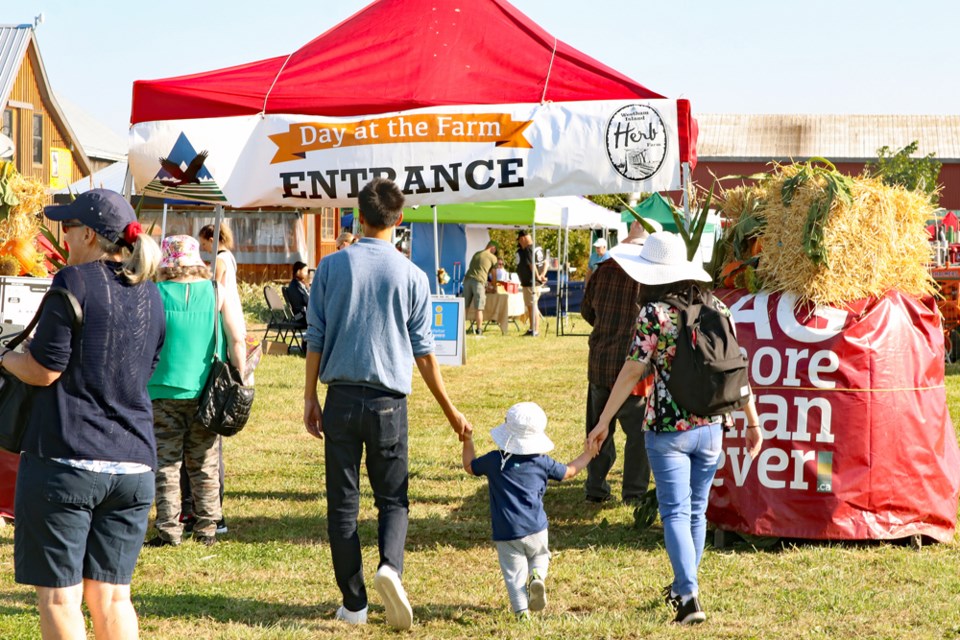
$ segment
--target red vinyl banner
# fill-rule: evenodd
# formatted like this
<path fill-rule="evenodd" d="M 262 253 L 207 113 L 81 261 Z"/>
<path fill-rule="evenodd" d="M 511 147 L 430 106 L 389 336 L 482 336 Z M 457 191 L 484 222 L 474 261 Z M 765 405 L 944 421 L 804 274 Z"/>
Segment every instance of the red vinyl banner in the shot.
<path fill-rule="evenodd" d="M 0 450 L 0 516 L 12 518 L 14 514 L 14 499 L 16 478 L 19 461 L 19 456 L 2 450 Z"/>
<path fill-rule="evenodd" d="M 725 436 L 724 452 L 710 497 L 707 518 L 721 529 L 755 535 L 815 539 L 897 539 L 919 534 L 944 542 L 954 538 L 960 489 L 960 450 L 947 407 L 944 380 L 944 348 L 940 318 L 933 298 L 918 299 L 893 291 L 881 298 L 858 301 L 843 308 L 797 305 L 794 295 L 722 290 L 715 292 L 733 311 L 738 337 L 750 360 L 750 376 L 764 437 L 762 452 L 752 461 L 744 451 L 744 414 L 735 414 L 736 428 Z"/>

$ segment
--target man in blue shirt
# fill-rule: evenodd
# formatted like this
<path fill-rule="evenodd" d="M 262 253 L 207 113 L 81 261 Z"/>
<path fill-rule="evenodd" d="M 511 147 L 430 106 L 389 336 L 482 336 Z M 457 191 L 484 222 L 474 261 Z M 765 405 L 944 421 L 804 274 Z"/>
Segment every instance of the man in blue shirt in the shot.
<path fill-rule="evenodd" d="M 434 352 L 428 277 L 392 245 L 393 228 L 401 222 L 404 196 L 391 180 L 376 178 L 359 193 L 359 219 L 365 236 L 349 250 L 329 255 L 320 262 L 312 286 L 307 312 L 308 319 L 304 423 L 309 434 L 325 440 L 325 466 L 329 537 L 336 579 L 344 598 L 336 618 L 356 625 L 367 622 L 367 596 L 363 580 L 361 550 L 357 527 L 359 507 L 359 467 L 365 447 L 368 473 L 378 513 L 379 568 L 373 583 L 384 603 L 388 624 L 405 630 L 413 624 L 412 610 L 400 581 L 408 520 L 407 395 L 411 392 L 413 363 L 461 440 L 473 430 L 447 395 Z M 317 380 L 328 386 L 323 409 L 318 399 Z"/>

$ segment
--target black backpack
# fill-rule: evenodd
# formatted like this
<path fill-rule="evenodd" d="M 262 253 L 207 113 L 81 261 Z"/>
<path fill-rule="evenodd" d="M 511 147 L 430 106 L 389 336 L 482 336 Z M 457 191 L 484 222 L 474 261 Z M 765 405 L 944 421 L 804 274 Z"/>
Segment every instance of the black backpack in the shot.
<path fill-rule="evenodd" d="M 750 396 L 747 358 L 742 354 L 734 332 L 731 319 L 717 309 L 712 294 L 695 294 L 692 289 L 686 300 L 672 296 L 665 301 L 679 309 L 676 349 L 666 386 L 678 406 L 694 415 L 706 417 L 727 413 L 744 407 Z"/>

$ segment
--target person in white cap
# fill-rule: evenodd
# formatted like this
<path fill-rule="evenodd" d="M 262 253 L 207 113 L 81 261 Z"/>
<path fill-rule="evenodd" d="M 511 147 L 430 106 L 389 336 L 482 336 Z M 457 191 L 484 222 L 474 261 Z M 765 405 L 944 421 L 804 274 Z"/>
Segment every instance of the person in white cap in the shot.
<path fill-rule="evenodd" d="M 539 611 L 545 608 L 547 602 L 545 585 L 550 557 L 548 542 L 548 522 L 542 503 L 548 479 L 560 481 L 572 478 L 584 468 L 590 459 L 590 452 L 585 449 L 576 459 L 565 465 L 546 455 L 555 446 L 546 434 L 547 416 L 535 402 L 522 402 L 511 407 L 507 412 L 505 421 L 490 432 L 498 449 L 477 458 L 471 435 L 467 434 L 463 441 L 462 461 L 465 472 L 477 476 L 486 476 L 488 480 L 492 529 L 504 580 L 512 608 L 518 618 L 528 618 L 530 611 Z"/>
<path fill-rule="evenodd" d="M 593 244 L 594 250 L 589 259 L 588 264 L 588 273 L 592 274 L 596 269 L 598 264 L 604 260 L 606 256 L 608 245 L 606 240 L 602 237 L 596 240 Z"/>
<path fill-rule="evenodd" d="M 677 612 L 673 622 L 684 624 L 704 622 L 705 615 L 699 601 L 697 573 L 705 545 L 707 501 L 721 452 L 723 422 L 729 422 L 729 416 L 701 416 L 692 414 L 678 405 L 667 388 L 679 334 L 679 309 L 667 300 L 668 296 L 683 298 L 692 293 L 702 293 L 703 284 L 712 280 L 702 266 L 688 260 L 686 245 L 678 235 L 664 232 L 650 234 L 639 253 L 619 253 L 613 256 L 628 275 L 641 283 L 640 311 L 630 349 L 597 424 L 588 437 L 588 446 L 596 452 L 607 438 L 611 422 L 638 382 L 656 371 L 654 390 L 648 402 L 644 421 L 646 450 L 655 481 L 667 552 L 674 572 L 674 581 L 662 590 L 666 601 Z M 757 413 L 752 396 L 744 408 L 746 419 L 745 437 L 747 452 L 753 458 L 759 453 L 762 441 Z M 719 300 L 715 300 L 716 309 L 729 317 L 731 312 Z"/>

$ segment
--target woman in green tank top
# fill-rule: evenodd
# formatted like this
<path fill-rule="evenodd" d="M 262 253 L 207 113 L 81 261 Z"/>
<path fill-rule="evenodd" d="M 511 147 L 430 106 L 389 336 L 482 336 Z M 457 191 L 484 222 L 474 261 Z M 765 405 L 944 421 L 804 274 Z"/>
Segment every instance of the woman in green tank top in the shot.
<path fill-rule="evenodd" d="M 154 413 L 154 425 L 158 457 L 158 470 L 156 476 L 157 536 L 146 543 L 151 546 L 175 546 L 180 544 L 183 534 L 180 519 L 180 462 L 185 463 L 193 498 L 195 516 L 194 539 L 209 546 L 215 543 L 217 522 L 221 519 L 219 461 L 216 434 L 205 429 L 196 419 L 198 400 L 210 370 L 215 348 L 214 327 L 219 313 L 220 347 L 217 357 L 226 358 L 244 374 L 245 360 L 245 330 L 242 312 L 233 296 L 218 295 L 210 278 L 210 271 L 200 257 L 198 241 L 189 236 L 171 236 L 163 240 L 159 288 L 166 318 L 166 336 L 157 367 L 148 385 Z"/>

